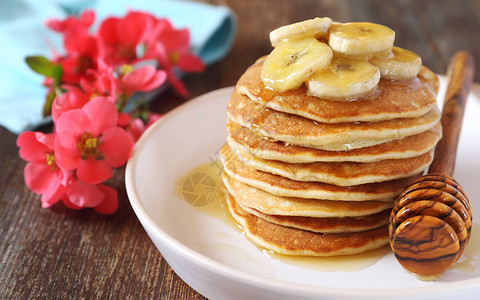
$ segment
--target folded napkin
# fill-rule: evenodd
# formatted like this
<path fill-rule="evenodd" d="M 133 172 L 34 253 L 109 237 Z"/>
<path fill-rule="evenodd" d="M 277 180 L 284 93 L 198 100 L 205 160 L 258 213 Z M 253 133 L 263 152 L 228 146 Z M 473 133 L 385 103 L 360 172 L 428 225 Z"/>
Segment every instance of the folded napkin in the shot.
<path fill-rule="evenodd" d="M 70 13 L 77 13 L 86 8 L 94 8 L 96 15 L 96 26 L 107 16 L 124 16 L 128 10 L 138 10 L 150 12 L 158 17 L 167 17 L 176 28 L 188 28 L 190 32 L 193 51 L 202 58 L 205 64 L 210 64 L 222 58 L 227 53 L 231 46 L 235 32 L 236 26 L 234 15 L 227 7 L 216 6 L 200 3 L 175 0 L 111 0 L 0 0 L 0 9 L 0 80 L 1 84 L 0 95 L 0 124 L 16 134 L 33 128 L 49 120 L 42 117 L 42 111 L 46 90 L 41 84 L 43 77 L 30 70 L 24 60 L 26 56 L 40 55 L 51 57 L 51 47 L 60 51 L 63 47 L 60 35 L 47 29 L 44 25 L 45 21 L 50 18 L 62 19 Z"/>

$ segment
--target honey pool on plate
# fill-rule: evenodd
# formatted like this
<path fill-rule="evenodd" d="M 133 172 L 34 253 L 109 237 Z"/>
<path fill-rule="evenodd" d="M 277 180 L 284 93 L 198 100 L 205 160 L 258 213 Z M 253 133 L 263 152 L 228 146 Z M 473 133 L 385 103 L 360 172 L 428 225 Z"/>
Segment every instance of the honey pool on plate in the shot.
<path fill-rule="evenodd" d="M 221 177 L 222 167 L 219 161 L 212 161 L 193 168 L 188 172 L 176 180 L 175 189 L 175 194 L 178 198 L 182 199 L 199 211 L 221 220 L 242 235 L 243 228 L 233 219 L 229 212 L 221 186 Z M 374 264 L 391 251 L 387 245 L 378 249 L 359 254 L 354 255 L 327 257 L 293 256 L 282 255 L 260 247 L 257 247 L 266 257 L 291 265 L 302 268 L 327 272 L 335 272 L 339 271 L 346 272 L 357 271 L 368 267 Z"/>
<path fill-rule="evenodd" d="M 176 180 L 175 187 L 175 195 L 179 198 L 185 201 L 200 212 L 219 219 L 240 234 L 243 234 L 243 228 L 232 217 L 228 209 L 222 189 L 221 176 L 223 170 L 220 161 L 212 161 L 195 167 Z M 283 263 L 295 266 L 301 268 L 326 272 L 347 272 L 358 271 L 369 267 L 373 265 L 391 251 L 389 244 L 378 249 L 359 254 L 351 255 L 327 257 L 297 256 L 290 256 L 279 254 L 267 249 L 256 246 L 268 259 L 273 259 Z M 475 272 L 478 268 L 477 263 L 480 258 L 480 225 L 474 223 L 472 227 L 472 234 L 471 239 L 461 259 L 453 266 L 452 270 L 463 272 Z M 228 248 L 227 245 L 219 244 L 218 247 Z M 418 278 L 422 280 L 432 280 L 427 278 Z"/>

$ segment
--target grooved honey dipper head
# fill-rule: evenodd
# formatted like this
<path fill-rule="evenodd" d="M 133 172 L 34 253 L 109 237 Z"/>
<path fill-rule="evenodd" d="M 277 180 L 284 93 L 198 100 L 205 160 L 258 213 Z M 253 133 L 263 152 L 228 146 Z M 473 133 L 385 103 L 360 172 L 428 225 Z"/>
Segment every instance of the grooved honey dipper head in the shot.
<path fill-rule="evenodd" d="M 469 202 L 459 184 L 449 176 L 437 174 L 429 174 L 418 179 L 399 196 L 396 201 L 390 217 L 389 228 L 389 236 L 392 249 L 397 259 L 404 268 L 413 273 L 423 276 L 432 276 L 440 274 L 449 269 L 460 257 L 470 237 L 472 221 L 472 216 Z"/>
<path fill-rule="evenodd" d="M 449 81 L 447 87 L 442 113 L 441 122 L 443 130 L 443 137 L 436 146 L 434 158 L 429 168 L 429 174 L 421 177 L 403 191 L 396 200 L 389 221 L 389 237 L 391 247 L 397 259 L 404 268 L 413 273 L 427 279 L 435 278 L 450 268 L 461 256 L 470 238 L 472 222 L 472 214 L 469 202 L 461 186 L 452 178 L 448 176 L 454 172 L 458 141 L 464 113 L 466 100 L 473 77 L 475 66 L 473 56 L 467 52 L 461 51 L 456 53 L 449 63 L 447 72 Z"/>

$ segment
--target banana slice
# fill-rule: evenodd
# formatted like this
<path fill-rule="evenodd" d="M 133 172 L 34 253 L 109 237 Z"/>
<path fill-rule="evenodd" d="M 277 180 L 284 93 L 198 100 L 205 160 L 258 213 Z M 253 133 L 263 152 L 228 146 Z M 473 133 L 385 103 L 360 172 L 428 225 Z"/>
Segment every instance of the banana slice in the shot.
<path fill-rule="evenodd" d="M 337 54 L 354 58 L 367 58 L 384 55 L 391 51 L 394 43 L 395 33 L 392 29 L 382 25 L 372 23 L 360 22 L 351 22 L 353 23 L 333 24 L 330 28 L 329 44 L 333 51 Z"/>
<path fill-rule="evenodd" d="M 330 63 L 333 56 L 332 50 L 324 43 L 320 42 L 312 36 L 299 39 L 289 39 L 281 41 L 274 49 L 267 58 L 262 68 L 261 77 L 264 84 L 269 87 L 277 91 L 282 92 L 300 87 L 305 80 L 316 72 L 327 67 Z"/>
<path fill-rule="evenodd" d="M 379 69 L 366 61 L 346 58 L 333 58 L 332 62 L 328 68 L 322 71 L 316 73 L 306 81 L 309 94 L 324 99 L 338 101 L 346 101 L 366 95 L 375 89 L 380 79 L 380 74 Z"/>
<path fill-rule="evenodd" d="M 327 34 L 329 28 L 332 23 L 331 19 L 327 17 L 323 18 L 317 18 L 303 21 L 280 27 L 270 32 L 270 40 L 273 47 L 275 47 L 281 41 L 285 39 L 291 38 L 312 37 L 319 37 Z"/>
<path fill-rule="evenodd" d="M 382 57 L 374 57 L 369 60 L 370 63 L 378 67 L 381 73 L 381 77 L 386 79 L 393 80 L 406 80 L 415 78 L 420 70 L 422 65 L 422 61 L 420 57 L 416 54 L 410 51 L 397 47 L 393 47 L 391 57 L 384 58 Z"/>

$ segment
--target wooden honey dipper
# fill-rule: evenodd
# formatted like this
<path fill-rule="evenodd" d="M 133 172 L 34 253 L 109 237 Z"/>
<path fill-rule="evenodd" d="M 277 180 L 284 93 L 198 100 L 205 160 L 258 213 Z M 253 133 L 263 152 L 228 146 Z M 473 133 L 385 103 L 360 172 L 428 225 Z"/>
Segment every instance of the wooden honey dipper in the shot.
<path fill-rule="evenodd" d="M 407 270 L 415 274 L 422 279 L 433 279 L 438 277 L 451 267 L 461 256 L 471 234 L 472 216 L 469 201 L 460 185 L 451 177 L 454 172 L 458 141 L 467 97 L 474 73 L 474 60 L 471 54 L 461 51 L 456 53 L 450 62 L 447 70 L 448 84 L 441 119 L 443 130 L 443 136 L 435 148 L 435 155 L 427 175 L 421 177 L 403 191 L 396 200 L 389 221 L 389 236 L 391 248 L 400 264 Z"/>

